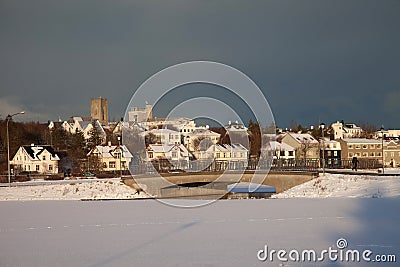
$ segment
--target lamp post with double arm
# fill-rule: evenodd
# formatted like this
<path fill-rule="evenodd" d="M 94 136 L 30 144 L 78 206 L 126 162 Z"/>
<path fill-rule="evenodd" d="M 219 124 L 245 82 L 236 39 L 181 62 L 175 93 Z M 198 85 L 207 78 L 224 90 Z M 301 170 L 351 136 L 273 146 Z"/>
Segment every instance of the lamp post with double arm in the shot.
<path fill-rule="evenodd" d="M 14 116 L 22 114 L 25 114 L 25 111 L 22 111 L 11 115 L 8 115 L 6 118 L 6 126 L 7 144 L 7 153 L 8 171 L 8 179 L 9 187 L 11 187 L 11 178 L 10 161 L 10 153 L 9 136 L 9 122 L 12 118 Z"/>

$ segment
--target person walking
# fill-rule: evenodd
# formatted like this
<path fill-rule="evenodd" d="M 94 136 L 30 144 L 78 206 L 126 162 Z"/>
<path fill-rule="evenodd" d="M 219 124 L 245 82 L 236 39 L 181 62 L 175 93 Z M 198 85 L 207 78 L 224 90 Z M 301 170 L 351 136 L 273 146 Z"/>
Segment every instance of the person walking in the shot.
<path fill-rule="evenodd" d="M 359 161 L 358 161 L 357 157 L 353 157 L 352 162 L 352 170 L 357 171 L 357 169 Z"/>

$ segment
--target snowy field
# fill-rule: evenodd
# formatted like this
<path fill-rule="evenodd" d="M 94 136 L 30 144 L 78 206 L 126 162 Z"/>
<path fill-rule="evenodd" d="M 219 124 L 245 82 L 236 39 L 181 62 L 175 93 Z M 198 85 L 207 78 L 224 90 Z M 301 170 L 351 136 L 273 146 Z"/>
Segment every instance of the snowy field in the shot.
<path fill-rule="evenodd" d="M 329 197 L 352 198 L 370 198 L 393 197 L 400 197 L 400 177 L 396 176 L 347 175 L 341 174 L 330 174 L 326 173 L 324 177 L 321 173 L 320 177 L 295 187 L 276 195 L 272 196 L 272 198 L 325 198 Z"/>
<path fill-rule="evenodd" d="M 263 199 L 223 200 L 198 208 L 181 208 L 168 206 L 156 200 L 126 201 L 62 201 L 84 199 L 126 199 L 146 196 L 126 186 L 116 179 L 93 181 L 64 181 L 60 184 L 47 183 L 14 187 L 0 187 L 0 194 L 0 205 L 0 266 L 185 266 L 333 266 L 399 266 L 400 254 L 400 215 L 398 211 L 400 206 L 400 178 L 356 175 L 327 174 L 275 196 L 282 199 Z M 319 253 L 330 248 L 340 251 L 355 250 L 362 252 L 366 250 L 372 251 L 372 257 L 394 255 L 396 262 L 332 261 L 327 257 L 320 261 L 281 261 L 276 258 L 260 261 L 256 255 L 267 246 L 269 250 L 304 251 L 314 250 Z M 170 200 L 178 206 L 194 206 L 203 203 L 195 200 Z M 347 245 L 346 249 L 338 250 L 337 240 L 345 238 Z M 39 200 L 60 200 L 56 201 L 43 201 Z"/>
<path fill-rule="evenodd" d="M 29 185 L 23 185 L 8 187 L 0 187 L 0 201 L 9 200 L 21 200 L 25 201 L 30 200 L 70 200 L 93 199 L 129 199 L 147 197 L 147 195 L 142 192 L 139 194 L 133 189 L 125 185 L 118 179 L 107 179 L 103 180 L 93 181 L 87 180 L 83 181 L 77 180 L 64 181 L 60 184 L 55 184 L 52 182 L 35 182 L 30 182 Z"/>
<path fill-rule="evenodd" d="M 13 186 L 10 188 L 3 184 L 0 188 L 0 201 L 11 200 L 20 200 L 24 201 L 33 200 L 69 200 L 102 199 L 130 199 L 148 197 L 145 193 L 137 193 L 135 189 L 125 185 L 118 179 L 106 179 L 102 180 L 75 180 L 52 182 L 35 182 L 19 183 L 19 186 Z M 324 177 L 321 173 L 320 177 L 273 196 L 271 198 L 325 198 L 329 197 L 348 198 L 371 198 L 394 197 L 400 197 L 400 176 L 383 176 L 336 174 L 330 174 L 326 173 Z"/>
<path fill-rule="evenodd" d="M 295 199 L 221 200 L 211 205 L 198 208 L 186 209 L 167 206 L 154 200 L 130 201 L 0 201 L 0 266 L 144 266 L 282 266 L 361 266 L 399 266 L 400 248 L 400 214 L 398 210 L 400 198 L 383 198 L 379 199 L 367 198 L 328 198 L 324 199 Z M 320 262 L 282 262 L 277 259 L 262 261 L 258 260 L 257 254 L 267 246 L 271 250 L 314 250 L 318 252 L 330 248 L 337 249 L 337 241 L 340 237 L 347 240 L 347 249 L 363 251 L 370 250 L 376 255 L 397 255 L 397 262 L 393 263 L 331 261 L 327 258 Z M 182 205 L 196 205 L 193 201 L 180 201 Z"/>

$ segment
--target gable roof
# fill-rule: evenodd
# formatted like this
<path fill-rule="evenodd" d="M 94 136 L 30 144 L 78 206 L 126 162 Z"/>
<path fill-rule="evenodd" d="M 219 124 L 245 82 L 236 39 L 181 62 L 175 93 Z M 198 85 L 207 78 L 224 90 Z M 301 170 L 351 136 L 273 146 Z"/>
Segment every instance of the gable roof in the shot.
<path fill-rule="evenodd" d="M 216 144 L 209 147 L 206 151 L 208 152 L 212 151 L 217 150 L 221 152 L 248 152 L 248 149 L 246 148 L 242 145 L 237 143 L 238 144 L 230 144 L 232 145 L 225 144 L 219 145 L 221 144 Z"/>
<path fill-rule="evenodd" d="M 314 143 L 318 143 L 318 142 L 311 134 L 305 133 L 288 133 L 285 135 L 289 135 L 295 140 L 299 143 L 307 143 L 305 142 Z"/>
<path fill-rule="evenodd" d="M 117 146 L 101 146 L 99 145 L 95 147 L 95 150 L 97 150 L 97 152 L 101 154 L 102 158 L 113 158 L 115 157 L 111 154 L 119 147 L 122 151 L 122 158 L 130 158 L 134 157 L 132 155 L 125 145 Z M 89 152 L 88 155 L 92 154 L 95 151 L 93 150 Z"/>
<path fill-rule="evenodd" d="M 47 151 L 51 154 L 52 158 L 52 160 L 59 160 L 59 157 L 51 146 L 47 145 L 41 145 L 43 146 L 36 145 L 30 146 L 22 146 L 23 150 L 27 153 L 31 160 L 40 160 L 39 156 L 45 151 Z"/>
<path fill-rule="evenodd" d="M 295 151 L 295 148 L 285 143 L 280 143 L 276 141 L 270 141 L 269 144 L 269 146 L 267 146 L 267 149 L 273 150 L 286 151 Z"/>
<path fill-rule="evenodd" d="M 178 148 L 181 152 L 186 153 L 188 153 L 186 147 L 181 144 L 180 145 L 170 144 L 149 144 L 148 149 L 148 151 L 153 151 L 157 153 L 164 153 L 169 152 L 175 149 L 177 150 Z"/>

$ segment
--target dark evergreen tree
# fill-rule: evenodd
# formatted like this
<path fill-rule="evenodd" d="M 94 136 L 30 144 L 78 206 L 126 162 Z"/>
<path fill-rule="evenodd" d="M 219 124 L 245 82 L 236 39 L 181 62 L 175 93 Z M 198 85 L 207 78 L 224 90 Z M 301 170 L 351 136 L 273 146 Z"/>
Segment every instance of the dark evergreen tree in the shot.
<path fill-rule="evenodd" d="M 92 150 L 94 148 L 98 145 L 101 145 L 103 142 L 103 138 L 101 134 L 101 132 L 98 125 L 97 125 L 96 121 L 92 121 L 92 128 L 89 132 L 89 137 L 87 141 L 87 146 L 88 150 Z"/>

